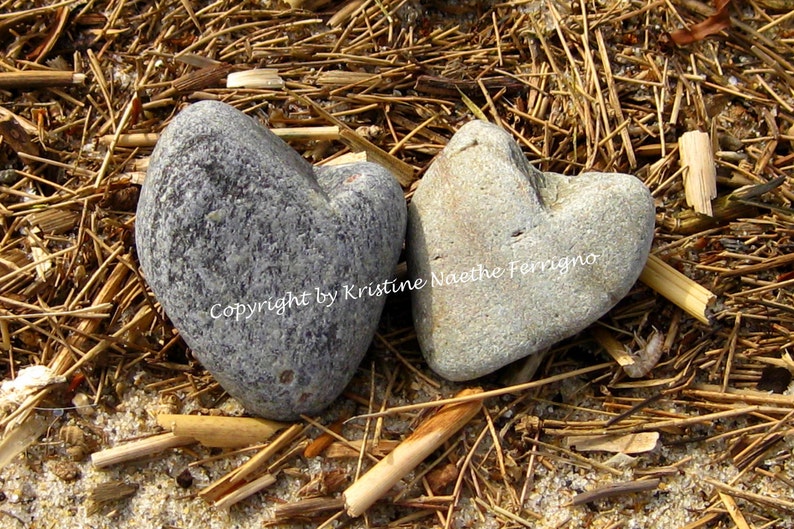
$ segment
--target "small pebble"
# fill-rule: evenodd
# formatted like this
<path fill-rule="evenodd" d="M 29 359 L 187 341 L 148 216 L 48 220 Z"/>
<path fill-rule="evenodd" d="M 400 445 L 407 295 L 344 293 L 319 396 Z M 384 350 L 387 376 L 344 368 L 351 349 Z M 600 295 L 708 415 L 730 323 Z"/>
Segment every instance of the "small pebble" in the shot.
<path fill-rule="evenodd" d="M 182 472 L 179 473 L 175 479 L 177 483 L 181 488 L 186 489 L 190 488 L 193 484 L 194 478 L 189 468 L 185 468 Z"/>
<path fill-rule="evenodd" d="M 423 279 L 428 285 L 412 291 L 413 317 L 420 346 L 431 368 L 447 379 L 457 381 L 473 379 L 492 372 L 512 362 L 538 352 L 584 329 L 614 306 L 633 286 L 646 262 L 654 232 L 654 205 L 649 191 L 639 179 L 627 174 L 589 172 L 575 177 L 539 171 L 530 165 L 512 136 L 498 126 L 479 120 L 463 125 L 428 169 L 410 202 L 407 244 L 409 272 L 414 280 Z"/>
<path fill-rule="evenodd" d="M 16 170 L 12 169 L 4 169 L 0 171 L 0 184 L 10 186 L 14 184 L 19 180 L 21 176 Z"/>
<path fill-rule="evenodd" d="M 53 474 L 54 474 L 60 479 L 67 482 L 74 481 L 80 477 L 80 470 L 75 462 L 64 460 L 52 462 L 49 467 Z"/>

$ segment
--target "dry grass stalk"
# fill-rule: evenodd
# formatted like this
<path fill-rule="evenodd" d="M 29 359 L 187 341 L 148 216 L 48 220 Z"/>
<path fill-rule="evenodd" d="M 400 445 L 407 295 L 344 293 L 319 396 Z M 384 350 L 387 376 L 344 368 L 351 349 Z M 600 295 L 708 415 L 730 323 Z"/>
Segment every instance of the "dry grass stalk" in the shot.
<path fill-rule="evenodd" d="M 549 385 L 553 385 L 563 380 L 573 378 L 605 369 L 611 367 L 612 363 L 603 363 L 567 372 L 559 375 L 555 375 L 542 379 L 503 388 L 476 393 L 460 394 L 450 398 L 401 406 L 397 406 L 378 412 L 368 413 L 355 416 L 354 419 L 377 418 L 396 414 L 441 406 L 478 401 L 509 394 L 513 394 Z"/>
<path fill-rule="evenodd" d="M 85 74 L 66 71 L 46 71 L 35 70 L 31 71 L 5 72 L 0 72 L 0 89 L 24 89 L 28 90 L 46 87 L 66 86 L 71 85 L 82 84 L 85 80 Z"/>
<path fill-rule="evenodd" d="M 157 416 L 157 422 L 161 427 L 177 436 L 191 437 L 206 447 L 237 448 L 264 442 L 278 431 L 288 427 L 290 425 L 264 419 L 238 417 L 161 414 Z"/>
<path fill-rule="evenodd" d="M 338 126 L 323 126 L 321 127 L 303 127 L 275 128 L 269 129 L 275 134 L 286 141 L 290 140 L 305 141 L 320 141 L 337 140 L 341 139 L 341 134 Z"/>
<path fill-rule="evenodd" d="M 230 478 L 231 483 L 238 483 L 244 480 L 255 472 L 270 460 L 277 453 L 284 448 L 303 431 L 303 426 L 297 424 L 293 424 L 268 446 L 250 459 L 247 463 L 238 468 Z"/>
<path fill-rule="evenodd" d="M 735 497 L 784 511 L 790 513 L 794 513 L 794 502 L 766 495 L 754 493 L 728 485 L 708 477 L 704 477 L 704 481 L 715 487 L 719 492 L 723 492 Z"/>
<path fill-rule="evenodd" d="M 561 446 L 557 446 L 535 439 L 529 439 L 528 442 L 539 447 L 547 449 L 548 453 L 544 454 L 543 457 L 557 459 L 571 465 L 578 466 L 590 469 L 597 469 L 615 476 L 622 476 L 622 471 L 588 458 Z M 556 455 L 555 452 L 562 453 L 565 457 Z M 597 435 L 604 435 L 603 430 Z"/>
<path fill-rule="evenodd" d="M 709 324 L 708 312 L 709 308 L 716 299 L 715 295 L 708 290 L 667 264 L 655 255 L 650 255 L 645 267 L 640 276 L 640 280 L 651 288 L 665 297 L 702 323 Z"/>
<path fill-rule="evenodd" d="M 172 97 L 178 94 L 192 92 L 202 90 L 217 85 L 231 70 L 231 65 L 223 63 L 219 64 L 214 64 L 189 73 L 173 81 L 172 87 L 153 97 L 152 101 L 160 100 Z"/>
<path fill-rule="evenodd" d="M 788 265 L 794 262 L 794 253 L 790 253 L 766 259 L 757 264 L 744 266 L 735 269 L 722 272 L 722 275 L 726 276 L 743 275 L 748 275 L 771 269 Z"/>
<path fill-rule="evenodd" d="M 94 318 L 88 318 L 80 321 L 77 325 L 75 335 L 58 352 L 49 366 L 56 375 L 68 375 L 70 367 L 80 363 L 85 363 L 91 359 L 108 345 L 108 341 L 101 341 L 99 345 L 87 352 L 76 362 L 73 354 L 73 350 L 81 350 L 88 340 L 88 336 L 94 334 L 100 325 L 102 319 Z M 113 269 L 93 300 L 93 306 L 107 306 L 120 290 L 122 282 L 126 279 L 129 269 L 127 265 L 120 262 Z M 8 428 L 20 423 L 30 416 L 33 407 L 37 405 L 49 392 L 51 388 L 46 388 L 40 392 L 29 397 L 12 413 L 8 415 L 0 422 L 0 426 Z M 120 253 L 120 248 L 115 254 L 111 254 L 106 263 L 110 263 Z M 101 267 L 95 272 L 95 278 L 101 276 L 105 270 Z"/>
<path fill-rule="evenodd" d="M 169 449 L 193 444 L 197 441 L 191 437 L 178 436 L 170 432 L 157 435 L 108 449 L 93 453 L 91 456 L 91 461 L 94 468 L 105 468 L 113 465 L 148 457 L 159 452 Z"/>
<path fill-rule="evenodd" d="M 750 468 L 754 468 L 768 458 L 768 452 L 778 445 L 779 442 L 785 437 L 787 432 L 783 432 L 775 431 L 775 426 L 761 436 L 756 438 L 752 443 L 743 450 L 736 454 L 732 459 L 737 468 L 744 471 Z M 791 413 L 788 415 L 790 419 Z"/>
<path fill-rule="evenodd" d="M 115 146 L 118 147 L 132 148 L 137 147 L 153 147 L 159 138 L 159 133 L 131 133 L 129 134 L 120 134 L 116 140 Z M 104 145 L 110 145 L 113 141 L 116 135 L 106 135 L 99 138 L 99 142 Z"/>
<path fill-rule="evenodd" d="M 364 72 L 334 71 L 326 71 L 319 74 L 316 81 L 319 86 L 347 86 L 351 85 L 375 86 L 380 79 L 378 75 L 374 75 L 370 73 Z"/>
<path fill-rule="evenodd" d="M 286 0 L 284 1 L 294 9 L 303 9 L 311 11 L 315 11 L 320 8 L 329 3 L 330 0 Z"/>
<path fill-rule="evenodd" d="M 480 411 L 481 405 L 479 401 L 466 403 L 446 405 L 429 419 L 423 423 L 406 439 L 395 448 L 388 457 L 383 459 L 343 492 L 346 512 L 351 516 L 356 517 L 361 515 L 403 477 L 465 425 Z M 461 397 L 478 394 L 483 391 L 477 388 L 463 391 L 456 396 Z"/>
<path fill-rule="evenodd" d="M 489 511 L 500 517 L 505 518 L 511 522 L 530 529 L 535 527 L 535 525 L 524 517 L 518 515 L 491 502 L 487 502 L 476 496 L 473 501 L 487 512 Z M 544 519 L 543 515 L 527 509 L 521 509 L 521 513 L 527 515 L 535 520 L 539 521 Z M 448 501 L 450 499 L 442 498 Z"/>
<path fill-rule="evenodd" d="M 693 207 L 696 212 L 712 216 L 712 209 L 711 200 L 715 198 L 717 193 L 716 182 L 716 167 L 712 150 L 711 140 L 708 133 L 697 131 L 690 131 L 683 134 L 679 139 L 678 143 L 681 166 L 685 168 L 684 175 L 684 182 L 687 204 Z"/>
<path fill-rule="evenodd" d="M 736 408 L 732 407 L 728 410 L 706 414 L 698 416 L 667 420 L 652 421 L 631 426 L 613 428 L 599 433 L 610 433 L 614 434 L 633 433 L 649 431 L 665 431 L 665 429 L 677 431 L 681 428 L 696 424 L 708 424 L 712 421 L 739 416 L 749 416 L 755 413 L 767 411 L 760 406 L 752 405 Z"/>
<path fill-rule="evenodd" d="M 356 15 L 365 3 L 365 0 L 352 0 L 348 2 L 331 17 L 326 24 L 331 27 L 337 27 L 342 25 L 346 21 Z"/>
<path fill-rule="evenodd" d="M 765 392 L 749 389 L 744 389 L 730 388 L 723 390 L 721 386 L 710 384 L 695 384 L 690 387 L 682 390 L 682 394 L 695 398 L 719 402 L 740 402 L 748 404 L 752 404 L 774 406 L 778 406 L 784 409 L 790 409 L 794 410 L 794 400 L 791 396 L 772 394 Z"/>

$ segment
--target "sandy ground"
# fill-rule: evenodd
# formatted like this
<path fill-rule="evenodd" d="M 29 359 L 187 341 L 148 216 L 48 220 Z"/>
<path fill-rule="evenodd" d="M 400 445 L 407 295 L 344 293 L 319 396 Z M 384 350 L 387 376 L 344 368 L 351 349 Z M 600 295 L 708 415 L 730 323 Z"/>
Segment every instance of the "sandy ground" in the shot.
<path fill-rule="evenodd" d="M 144 461 L 118 465 L 102 471 L 93 468 L 88 457 L 74 464 L 79 476 L 68 481 L 59 476 L 70 463 L 65 451 L 70 445 L 59 440 L 59 432 L 63 426 L 78 426 L 96 441 L 91 431 L 107 436 L 96 448 L 105 448 L 157 430 L 153 415 L 163 407 L 158 392 L 143 388 L 154 379 L 142 371 L 132 375 L 122 404 L 114 413 L 98 410 L 86 418 L 73 411 L 41 413 L 50 421 L 45 439 L 17 458 L 2 474 L 0 527 L 55 528 L 234 528 L 260 527 L 272 520 L 274 506 L 297 500 L 300 487 L 321 474 L 339 471 L 354 473 L 356 460 L 293 457 L 279 475 L 277 484 L 224 511 L 212 507 L 196 496 L 197 491 L 245 461 L 248 455 L 238 455 L 191 467 L 190 463 L 211 455 L 211 450 L 195 445 L 187 449 L 170 450 Z M 572 462 L 545 458 L 527 487 L 522 523 L 486 509 L 466 487 L 449 526 L 454 528 L 475 527 L 489 528 L 526 526 L 541 528 L 627 527 L 632 528 L 681 527 L 701 517 L 713 490 L 706 478 L 728 483 L 739 473 L 726 456 L 726 443 L 681 442 L 664 436 L 654 451 L 636 456 L 615 475 Z M 521 493 L 521 487 L 506 487 L 504 483 L 522 484 L 526 477 L 528 446 L 515 446 L 515 432 L 502 447 L 506 456 L 507 482 L 500 476 L 486 477 L 494 454 L 492 437 L 484 436 L 472 460 L 471 472 L 480 474 L 487 490 L 479 490 L 480 497 Z M 649 474 L 662 478 L 658 490 L 618 496 L 579 506 L 567 506 L 574 495 L 611 482 L 628 481 Z M 390 527 L 402 517 L 415 513 L 420 509 L 395 508 L 385 500 L 376 505 L 366 517 L 352 521 L 351 527 Z M 138 487 L 130 497 L 92 507 L 91 492 L 100 484 L 118 480 Z M 794 439 L 790 436 L 769 455 L 765 467 L 771 472 L 794 476 L 794 460 L 789 455 L 794 447 Z M 751 480 L 756 493 L 787 499 L 790 493 L 781 486 L 781 481 L 758 475 Z M 541 416 L 562 418 L 559 406 L 537 403 L 535 410 Z M 416 527 L 443 526 L 431 512 L 418 520 Z M 385 431 L 405 431 L 407 424 L 400 419 L 388 419 Z M 175 477 L 189 467 L 193 483 L 183 489 Z M 473 443 L 480 432 L 480 426 L 467 428 L 463 437 L 465 444 Z M 233 401 L 227 400 L 222 407 L 225 413 L 238 414 L 243 410 Z M 593 461 L 610 464 L 611 453 L 585 454 Z M 343 397 L 327 414 L 332 416 L 349 405 Z M 404 496 L 417 499 L 422 493 L 416 486 Z M 578 381 L 567 382 L 572 392 L 578 391 Z M 774 527 L 794 527 L 794 521 L 786 517 L 787 524 Z M 355 425 L 344 432 L 354 437 Z M 182 412 L 191 412 L 195 406 L 188 404 Z M 410 475 L 397 489 L 411 482 Z M 741 428 L 743 420 L 731 426 Z"/>

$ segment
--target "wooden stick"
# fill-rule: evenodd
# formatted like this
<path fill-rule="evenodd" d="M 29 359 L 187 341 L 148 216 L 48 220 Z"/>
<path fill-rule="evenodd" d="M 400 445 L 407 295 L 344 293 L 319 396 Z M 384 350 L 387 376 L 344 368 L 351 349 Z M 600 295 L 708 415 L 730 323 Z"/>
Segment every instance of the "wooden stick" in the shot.
<path fill-rule="evenodd" d="M 283 432 L 271 443 L 238 468 L 228 473 L 200 491 L 198 495 L 206 501 L 214 504 L 237 487 L 244 482 L 245 478 L 251 475 L 258 470 L 265 464 L 281 449 L 292 441 L 303 429 L 301 425 L 297 424 L 293 424 L 290 428 Z"/>
<path fill-rule="evenodd" d="M 334 158 L 328 158 L 316 164 L 322 166 L 333 166 L 359 162 L 364 161 L 371 161 L 366 152 L 348 152 Z"/>
<path fill-rule="evenodd" d="M 285 140 L 298 140 L 309 141 L 332 140 L 336 140 L 340 139 L 340 131 L 338 126 L 319 126 L 317 127 L 299 127 L 277 128 L 270 129 L 274 134 Z"/>
<path fill-rule="evenodd" d="M 159 133 L 131 133 L 129 134 L 123 134 L 119 135 L 116 145 L 118 147 L 149 147 L 154 146 L 159 138 Z M 112 141 L 114 137 L 113 133 L 99 138 L 99 142 L 104 145 L 109 145 Z"/>
<path fill-rule="evenodd" d="M 286 428 L 288 424 L 257 418 L 162 414 L 157 416 L 157 423 L 165 429 L 171 431 L 174 435 L 192 437 L 204 446 L 224 448 L 238 448 L 264 442 L 279 430 Z"/>
<path fill-rule="evenodd" d="M 751 274 L 794 263 L 794 253 L 788 253 L 769 258 L 768 258 L 757 264 L 744 266 L 728 271 L 722 272 L 722 275 L 729 276 Z"/>
<path fill-rule="evenodd" d="M 786 409 L 794 409 L 794 400 L 788 395 L 780 395 L 747 388 L 727 388 L 723 391 L 721 386 L 712 384 L 695 384 L 683 390 L 681 394 L 694 398 L 720 402 L 739 402 L 747 404 L 753 404 L 777 406 Z"/>
<path fill-rule="evenodd" d="M 303 426 L 299 424 L 293 424 L 275 440 L 263 450 L 254 456 L 242 466 L 238 468 L 230 480 L 233 483 L 238 483 L 257 470 L 274 456 L 280 450 L 291 442 L 303 430 Z"/>
<path fill-rule="evenodd" d="M 0 444 L 0 469 L 4 468 L 11 461 L 37 439 L 47 428 L 47 422 L 40 417 L 34 417 L 18 426 L 9 432 L 6 432 Z"/>
<path fill-rule="evenodd" d="M 617 363 L 621 366 L 634 365 L 635 361 L 626 350 L 622 343 L 613 337 L 607 330 L 602 327 L 596 325 L 591 328 L 590 332 L 596 340 Z"/>
<path fill-rule="evenodd" d="M 616 453 L 633 454 L 648 452 L 652 450 L 656 447 L 660 434 L 657 432 L 640 432 L 640 433 L 621 435 L 586 435 L 568 436 L 563 441 L 566 447 L 574 448 L 578 451 L 600 451 Z"/>
<path fill-rule="evenodd" d="M 213 504 L 217 508 L 225 509 L 238 502 L 275 483 L 277 478 L 271 474 L 266 474 L 253 481 L 248 483 L 224 496 Z"/>
<path fill-rule="evenodd" d="M 274 510 L 274 519 L 277 521 L 284 521 L 288 519 L 301 517 L 305 518 L 326 511 L 339 509 L 343 507 L 343 500 L 339 498 L 317 497 L 319 498 L 312 498 L 302 499 L 292 503 L 277 505 Z"/>
<path fill-rule="evenodd" d="M 337 441 L 331 444 L 324 452 L 324 457 L 329 459 L 338 458 L 354 458 L 360 456 L 362 440 L 349 441 L 350 445 Z M 376 446 L 368 446 L 368 453 L 378 457 L 383 457 L 393 450 L 399 445 L 399 441 L 386 440 L 381 439 Z"/>
<path fill-rule="evenodd" d="M 0 106 L 0 119 L 12 119 L 18 123 L 30 136 L 36 137 L 38 133 L 38 129 L 37 125 L 23 117 L 16 114 Z"/>
<path fill-rule="evenodd" d="M 179 436 L 169 432 L 118 446 L 91 454 L 91 459 L 93 466 L 98 469 L 133 460 L 146 456 L 171 448 L 189 445 L 195 443 L 195 439 L 191 437 Z"/>
<path fill-rule="evenodd" d="M 711 200 L 716 197 L 717 192 L 716 183 L 716 167 L 710 138 L 708 133 L 697 131 L 690 131 L 683 134 L 679 139 L 679 154 L 681 166 L 687 169 L 684 173 L 684 181 L 687 204 L 693 207 L 696 212 L 712 216 Z"/>
<path fill-rule="evenodd" d="M 366 151 L 368 158 L 388 169 L 403 187 L 408 187 L 416 178 L 413 168 L 407 163 L 384 151 L 356 133 L 355 131 L 347 129 L 340 129 L 340 139 L 356 152 Z"/>
<path fill-rule="evenodd" d="M 25 221 L 30 226 L 37 226 L 44 234 L 51 235 L 60 235 L 68 232 L 77 226 L 81 216 L 75 212 L 63 209 L 46 208 L 48 209 L 37 210 L 25 216 Z"/>
<path fill-rule="evenodd" d="M 675 269 L 656 256 L 651 254 L 640 276 L 640 280 L 704 324 L 710 324 L 707 314 L 708 307 L 716 300 L 716 296 L 711 292 Z"/>
<path fill-rule="evenodd" d="M 152 97 L 151 100 L 154 101 L 168 98 L 181 93 L 193 92 L 217 85 L 221 79 L 227 75 L 231 69 L 231 65 L 223 63 L 211 65 L 189 73 L 174 80 L 171 87 L 163 92 Z"/>
<path fill-rule="evenodd" d="M 85 74 L 68 71 L 52 70 L 46 70 L 42 71 L 37 70 L 33 71 L 0 72 L 0 89 L 31 89 L 79 84 L 83 83 L 85 79 Z"/>
<path fill-rule="evenodd" d="M 311 458 L 321 455 L 334 441 L 334 437 L 328 433 L 329 431 L 338 435 L 341 434 L 345 421 L 350 417 L 343 417 L 328 427 L 328 431 L 323 432 L 306 447 L 303 454 L 304 458 Z"/>
<path fill-rule="evenodd" d="M 343 493 L 346 511 L 349 516 L 356 517 L 361 515 L 403 477 L 471 420 L 481 410 L 481 401 L 476 401 L 444 406 L 433 416 L 423 423 L 388 456 L 379 462 Z M 456 397 L 462 397 L 482 393 L 480 388 L 462 390 Z"/>
<path fill-rule="evenodd" d="M 340 139 L 355 152 L 367 152 L 368 158 L 390 170 L 402 187 L 409 187 L 416 178 L 413 167 L 383 150 L 355 132 L 346 124 L 328 112 L 312 100 L 297 93 L 291 93 L 295 98 L 312 107 L 322 117 L 340 128 Z"/>
<path fill-rule="evenodd" d="M 40 152 L 38 145 L 33 143 L 32 139 L 35 135 L 30 135 L 22 125 L 12 116 L 0 116 L 0 143 L 4 142 L 10 146 L 15 152 L 38 156 Z"/>
<path fill-rule="evenodd" d="M 311 11 L 315 11 L 319 8 L 328 3 L 331 0 L 285 0 L 287 4 L 291 6 L 294 9 L 302 9 Z"/>
<path fill-rule="evenodd" d="M 692 210 L 687 209 L 670 216 L 663 217 L 660 224 L 672 233 L 690 235 L 718 226 L 721 222 L 725 222 L 736 218 L 753 216 L 757 208 L 743 201 L 735 199 L 733 193 L 719 197 L 712 202 L 712 216 L 703 215 Z"/>
<path fill-rule="evenodd" d="M 304 127 L 274 128 L 269 130 L 277 136 L 285 140 L 313 141 L 328 140 L 336 140 L 341 138 L 338 126 L 319 126 L 317 127 Z M 119 135 L 116 147 L 151 147 L 155 145 L 161 136 L 157 133 L 132 133 Z M 104 145 L 109 145 L 112 141 L 115 135 L 104 135 L 98 139 Z"/>
<path fill-rule="evenodd" d="M 739 529 L 750 529 L 750 527 L 735 501 L 731 496 L 719 490 L 718 494 L 730 517 Z"/>
<path fill-rule="evenodd" d="M 335 28 L 340 26 L 357 13 L 360 8 L 365 4 L 365 0 L 352 0 L 347 3 L 336 11 L 332 17 L 327 22 L 328 26 Z"/>
<path fill-rule="evenodd" d="M 613 484 L 601 487 L 595 490 L 577 494 L 568 505 L 575 506 L 584 504 L 603 499 L 631 493 L 656 489 L 662 480 L 658 479 L 640 480 Z"/>
<path fill-rule="evenodd" d="M 533 381 L 483 392 L 460 393 L 454 397 L 437 401 L 431 401 L 393 407 L 382 411 L 358 415 L 352 418 L 358 420 L 382 417 L 395 414 L 416 411 L 420 409 L 456 404 L 466 402 L 479 401 L 508 394 L 514 394 L 522 392 L 552 384 L 556 384 L 564 380 L 570 379 L 605 369 L 610 369 L 615 365 L 611 362 L 598 364 Z"/>

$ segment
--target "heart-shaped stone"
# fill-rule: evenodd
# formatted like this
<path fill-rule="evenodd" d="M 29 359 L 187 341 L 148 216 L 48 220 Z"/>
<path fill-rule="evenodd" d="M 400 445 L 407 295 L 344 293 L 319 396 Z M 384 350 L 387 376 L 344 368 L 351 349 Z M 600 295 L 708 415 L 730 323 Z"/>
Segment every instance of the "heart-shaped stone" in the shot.
<path fill-rule="evenodd" d="M 603 315 L 626 295 L 641 273 L 649 252 L 654 230 L 654 206 L 647 188 L 634 176 L 614 173 L 587 173 L 574 177 L 542 172 L 530 166 L 517 144 L 506 131 L 488 122 L 472 121 L 460 129 L 427 171 L 410 203 L 407 242 L 409 272 L 415 280 L 424 279 L 426 287 L 412 291 L 413 317 L 420 346 L 431 368 L 449 380 L 466 380 L 479 377 L 575 334 Z"/>
<path fill-rule="evenodd" d="M 371 342 L 386 297 L 360 287 L 378 285 L 392 277 L 403 241 L 407 214 L 402 190 L 387 170 L 370 163 L 314 168 L 283 141 L 249 117 L 227 105 L 216 102 L 201 102 L 184 109 L 166 128 L 153 153 L 137 210 L 136 239 L 142 270 L 155 295 L 196 356 L 228 392 L 253 413 L 283 421 L 318 412 L 343 392 Z"/>

